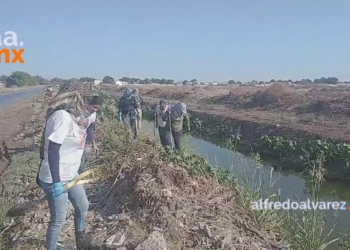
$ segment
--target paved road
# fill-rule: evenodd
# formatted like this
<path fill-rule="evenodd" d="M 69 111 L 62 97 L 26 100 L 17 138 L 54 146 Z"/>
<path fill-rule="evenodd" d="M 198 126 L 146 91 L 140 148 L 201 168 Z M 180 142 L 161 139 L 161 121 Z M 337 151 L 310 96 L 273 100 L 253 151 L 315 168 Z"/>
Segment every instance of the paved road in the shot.
<path fill-rule="evenodd" d="M 15 103 L 32 97 L 38 94 L 43 93 L 45 87 L 41 88 L 29 89 L 23 90 L 19 90 L 12 92 L 4 93 L 0 94 L 0 109 L 6 107 L 4 106 L 10 105 Z"/>

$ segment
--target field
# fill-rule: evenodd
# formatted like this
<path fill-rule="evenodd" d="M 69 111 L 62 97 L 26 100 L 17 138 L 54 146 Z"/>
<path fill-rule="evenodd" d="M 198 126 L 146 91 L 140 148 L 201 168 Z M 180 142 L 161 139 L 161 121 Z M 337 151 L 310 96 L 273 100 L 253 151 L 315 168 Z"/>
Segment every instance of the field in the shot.
<path fill-rule="evenodd" d="M 312 135 L 326 139 L 330 139 L 344 141 L 350 141 L 350 125 L 348 117 L 350 114 L 348 110 L 350 91 L 350 87 L 344 86 L 303 86 L 291 87 L 279 84 L 264 87 L 250 86 L 178 86 L 138 85 L 141 94 L 145 101 L 150 103 L 157 102 L 161 99 L 165 99 L 171 101 L 180 101 L 185 102 L 190 110 L 201 111 L 209 114 L 220 115 L 237 120 L 254 122 L 271 127 L 284 127 L 289 129 L 293 133 Z M 126 87 L 106 87 L 109 91 L 109 93 L 118 92 Z"/>

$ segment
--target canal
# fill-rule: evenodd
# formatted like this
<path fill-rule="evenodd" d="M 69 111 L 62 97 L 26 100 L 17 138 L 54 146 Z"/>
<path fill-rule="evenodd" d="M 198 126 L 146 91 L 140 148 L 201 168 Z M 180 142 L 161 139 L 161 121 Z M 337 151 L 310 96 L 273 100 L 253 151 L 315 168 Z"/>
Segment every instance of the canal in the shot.
<path fill-rule="evenodd" d="M 231 171 L 235 176 L 242 180 L 253 183 L 257 181 L 257 162 L 252 158 L 235 151 L 230 150 L 219 146 L 211 142 L 189 135 L 184 138 L 188 147 L 196 153 L 207 159 L 209 163 L 218 166 L 223 169 Z M 271 165 L 267 163 L 263 163 L 259 166 L 262 178 L 266 184 L 264 188 L 268 188 L 270 181 L 274 183 L 272 189 L 275 194 L 279 193 L 282 200 L 290 199 L 304 201 L 309 198 L 310 189 L 310 185 L 306 178 L 301 174 L 280 170 L 274 170 L 271 176 Z M 332 182 L 328 181 L 322 185 L 319 198 L 320 201 L 345 201 L 350 205 L 350 190 L 348 185 L 338 182 Z M 331 230 L 335 222 L 335 226 L 330 238 L 331 239 L 339 237 L 345 230 L 349 229 L 350 219 L 350 212 L 342 210 L 336 212 L 334 211 L 325 211 L 325 215 L 327 230 Z M 152 122 L 143 120 L 143 128 L 145 132 L 153 136 L 154 134 L 154 125 Z M 338 249 L 337 242 L 327 247 L 328 250 L 334 250 Z M 159 142 L 158 133 L 155 134 Z"/>

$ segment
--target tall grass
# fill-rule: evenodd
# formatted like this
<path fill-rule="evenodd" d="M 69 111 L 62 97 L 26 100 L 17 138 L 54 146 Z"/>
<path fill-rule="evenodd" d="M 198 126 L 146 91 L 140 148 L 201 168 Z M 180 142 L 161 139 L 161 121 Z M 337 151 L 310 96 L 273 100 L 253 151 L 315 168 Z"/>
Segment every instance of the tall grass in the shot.
<path fill-rule="evenodd" d="M 335 225 L 334 221 L 331 225 L 326 225 L 324 213 L 320 210 L 262 210 L 252 210 L 251 207 L 252 202 L 262 199 L 269 199 L 269 201 L 283 201 L 279 192 L 276 194 L 273 190 L 275 181 L 272 176 L 274 170 L 271 166 L 270 172 L 268 180 L 262 175 L 261 160 L 258 153 L 253 153 L 252 158 L 257 162 L 255 166 L 246 166 L 239 168 L 233 165 L 231 171 L 238 173 L 237 187 L 240 191 L 240 205 L 245 209 L 249 210 L 260 230 L 269 231 L 277 228 L 281 230 L 281 233 L 287 240 L 291 249 L 295 249 L 310 250 L 308 249 L 322 250 L 327 249 L 327 247 L 340 241 L 339 247 L 343 249 L 350 249 L 350 233 L 345 233 L 342 238 L 329 239 L 334 229 Z M 319 202 L 320 185 L 325 181 L 323 177 L 326 172 L 322 164 L 324 160 L 321 154 L 318 159 L 313 161 L 308 161 L 307 172 L 308 180 L 311 184 L 309 198 L 312 202 Z M 227 142 L 228 147 L 234 152 L 241 138 L 240 130 L 238 129 L 236 135 L 232 135 Z M 296 193 L 292 200 L 300 201 Z M 245 162 L 236 154 L 242 164 Z"/>

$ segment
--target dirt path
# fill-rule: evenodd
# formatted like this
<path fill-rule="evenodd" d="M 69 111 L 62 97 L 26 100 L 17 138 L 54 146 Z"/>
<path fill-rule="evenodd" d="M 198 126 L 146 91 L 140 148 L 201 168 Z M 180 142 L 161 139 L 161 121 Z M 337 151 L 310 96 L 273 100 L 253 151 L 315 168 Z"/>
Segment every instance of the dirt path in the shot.
<path fill-rule="evenodd" d="M 9 141 L 12 138 L 26 129 L 26 124 L 32 120 L 38 110 L 37 108 L 41 105 L 43 95 L 39 95 L 35 97 L 21 102 L 16 104 L 7 106 L 0 111 L 0 172 L 0 176 L 8 166 L 9 162 L 8 150 L 6 149 L 5 142 Z"/>

